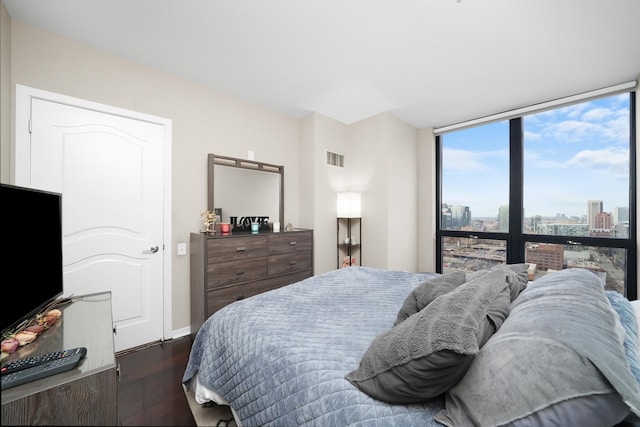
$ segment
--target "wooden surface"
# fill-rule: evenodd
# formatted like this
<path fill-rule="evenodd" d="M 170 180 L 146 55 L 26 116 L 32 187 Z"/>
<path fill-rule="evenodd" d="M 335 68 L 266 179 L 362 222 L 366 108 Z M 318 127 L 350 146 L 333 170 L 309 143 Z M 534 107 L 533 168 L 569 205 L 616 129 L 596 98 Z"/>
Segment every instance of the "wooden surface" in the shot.
<path fill-rule="evenodd" d="M 186 367 L 192 343 L 191 336 L 161 342 L 123 354 L 118 354 L 116 359 L 120 369 L 120 376 L 118 382 L 118 424 L 122 426 L 196 426 L 195 421 L 188 404 L 181 381 Z"/>
<path fill-rule="evenodd" d="M 2 425 L 117 425 L 117 378 L 113 338 L 113 330 L 110 292 L 86 296 L 62 309 L 63 315 L 55 325 L 43 333 L 33 342 L 22 347 L 2 363 L 7 363 L 21 358 L 79 347 L 87 347 L 87 354 L 78 367 L 68 371 L 2 391 Z"/>

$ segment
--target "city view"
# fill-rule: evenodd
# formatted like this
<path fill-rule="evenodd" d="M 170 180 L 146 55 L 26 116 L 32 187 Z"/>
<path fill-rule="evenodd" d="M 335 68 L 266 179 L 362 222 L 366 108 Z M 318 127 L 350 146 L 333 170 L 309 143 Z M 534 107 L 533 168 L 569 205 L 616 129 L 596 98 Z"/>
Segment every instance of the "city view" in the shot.
<path fill-rule="evenodd" d="M 442 134 L 442 176 L 440 189 L 442 200 L 441 226 L 443 230 L 463 230 L 472 235 L 476 232 L 508 233 L 509 228 L 509 207 L 510 193 L 513 185 L 522 188 L 523 234 L 562 236 L 570 243 L 571 237 L 617 239 L 628 239 L 631 172 L 630 167 L 631 149 L 630 94 L 618 94 L 522 116 L 521 121 L 513 123 L 509 120 L 497 121 Z M 535 265 L 530 273 L 530 279 L 558 269 L 581 267 L 594 271 L 606 280 L 606 288 L 624 292 L 627 250 L 585 246 L 573 243 L 553 244 L 529 242 L 524 249 L 527 262 Z M 458 268 L 474 271 L 506 261 L 505 242 L 501 240 L 445 237 L 442 243 L 444 270 Z M 512 129 L 512 125 L 520 125 L 521 129 Z"/>
<path fill-rule="evenodd" d="M 527 243 L 525 250 L 525 261 L 530 264 L 529 281 L 551 272 L 568 268 L 585 268 L 599 275 L 605 282 L 605 288 L 624 293 L 626 250 L 620 249 L 566 244 Z M 612 212 L 603 212 L 603 202 L 599 200 L 586 201 L 587 215 L 568 217 L 562 214 L 557 214 L 553 217 L 546 217 L 539 215 L 524 218 L 524 233 L 550 235 L 584 237 L 627 238 L 629 225 L 629 207 L 615 207 Z M 502 240 L 482 239 L 471 237 L 459 238 L 445 237 L 443 243 L 443 261 L 444 271 L 457 269 L 471 272 L 489 268 L 494 265 L 506 263 L 506 242 Z M 476 232 L 508 232 L 508 206 L 502 206 L 495 217 L 473 218 L 470 207 L 442 204 L 442 229 Z"/>

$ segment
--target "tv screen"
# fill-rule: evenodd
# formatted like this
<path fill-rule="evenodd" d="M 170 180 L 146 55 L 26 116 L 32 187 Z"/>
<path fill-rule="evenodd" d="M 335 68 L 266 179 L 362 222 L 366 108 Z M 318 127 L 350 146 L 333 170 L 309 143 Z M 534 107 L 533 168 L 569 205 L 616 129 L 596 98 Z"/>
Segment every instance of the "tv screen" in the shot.
<path fill-rule="evenodd" d="M 3 271 L 1 331 L 5 332 L 14 328 L 37 313 L 63 293 L 63 270 L 62 198 L 61 194 L 4 184 L 0 184 L 0 202 L 2 214 L 0 223 L 1 255 Z"/>

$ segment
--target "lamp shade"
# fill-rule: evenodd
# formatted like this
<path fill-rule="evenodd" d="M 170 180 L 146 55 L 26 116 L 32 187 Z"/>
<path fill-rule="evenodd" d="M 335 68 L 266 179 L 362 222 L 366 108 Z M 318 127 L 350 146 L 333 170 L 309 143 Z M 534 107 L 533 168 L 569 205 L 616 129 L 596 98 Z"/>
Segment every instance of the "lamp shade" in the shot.
<path fill-rule="evenodd" d="M 361 194 L 353 192 L 346 192 L 344 193 L 337 193 L 337 218 L 361 218 Z"/>

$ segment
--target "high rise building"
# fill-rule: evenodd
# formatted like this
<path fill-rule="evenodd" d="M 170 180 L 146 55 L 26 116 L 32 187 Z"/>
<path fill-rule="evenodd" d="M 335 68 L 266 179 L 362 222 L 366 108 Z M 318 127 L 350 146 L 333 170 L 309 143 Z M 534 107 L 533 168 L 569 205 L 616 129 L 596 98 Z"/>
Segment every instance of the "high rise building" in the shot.
<path fill-rule="evenodd" d="M 595 227 L 592 228 L 603 230 L 607 230 L 612 228 L 612 216 L 610 213 L 606 212 L 601 212 L 596 215 L 595 223 Z"/>
<path fill-rule="evenodd" d="M 471 222 L 471 212 L 468 206 L 461 206 L 450 206 L 451 211 L 452 223 L 453 228 L 460 228 L 468 226 Z"/>
<path fill-rule="evenodd" d="M 499 227 L 499 231 L 504 232 L 508 232 L 509 230 L 509 206 L 507 205 L 503 205 L 499 207 L 498 216 Z"/>
<path fill-rule="evenodd" d="M 534 233 L 540 233 L 540 230 L 543 224 L 541 215 L 536 215 L 531 218 L 531 231 Z"/>
<path fill-rule="evenodd" d="M 616 206 L 613 211 L 613 225 L 616 226 L 620 224 L 624 224 L 629 222 L 629 208 L 627 207 L 618 207 Z"/>
<path fill-rule="evenodd" d="M 599 213 L 603 212 L 603 202 L 600 200 L 589 200 L 588 203 L 587 214 L 588 220 L 589 230 L 596 228 L 596 218 Z"/>

